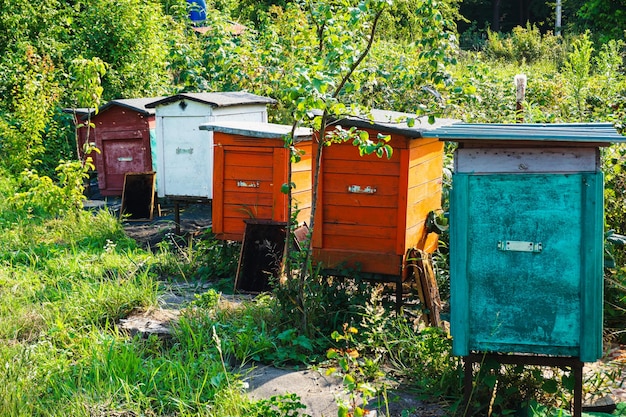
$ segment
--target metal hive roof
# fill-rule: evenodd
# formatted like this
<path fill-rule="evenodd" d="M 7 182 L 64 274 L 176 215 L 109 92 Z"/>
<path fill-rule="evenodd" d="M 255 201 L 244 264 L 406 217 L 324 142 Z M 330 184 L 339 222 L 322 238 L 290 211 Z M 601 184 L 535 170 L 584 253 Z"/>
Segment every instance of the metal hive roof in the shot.
<path fill-rule="evenodd" d="M 376 109 L 372 109 L 369 115 L 359 116 L 349 116 L 342 119 L 333 119 L 332 125 L 351 126 L 364 129 L 375 129 L 385 133 L 390 133 L 400 134 L 410 138 L 426 137 L 425 132 L 443 127 L 459 121 L 454 119 L 436 119 L 434 124 L 430 124 L 427 117 L 418 117 L 414 114 Z M 410 118 L 414 120 L 413 126 L 409 126 L 407 122 Z"/>
<path fill-rule="evenodd" d="M 447 141 L 496 140 L 507 140 L 573 142 L 597 143 L 626 142 L 626 137 L 619 134 L 611 123 L 566 123 L 544 124 L 506 124 L 456 123 L 424 132 L 423 136 L 436 138 Z"/>
<path fill-rule="evenodd" d="M 214 122 L 202 124 L 199 127 L 200 130 L 204 130 L 220 132 L 236 135 L 259 138 L 281 139 L 292 132 L 292 126 L 272 123 L 245 121 L 225 121 L 221 122 Z M 295 139 L 311 139 L 312 135 L 312 129 L 299 127 L 295 131 Z"/>
<path fill-rule="evenodd" d="M 185 99 L 207 104 L 216 107 L 223 107 L 247 104 L 273 104 L 277 102 L 274 99 L 240 91 L 241 92 L 215 92 L 193 93 L 182 93 L 167 97 L 147 104 L 146 107 L 151 108 L 161 105 L 179 101 Z"/>
<path fill-rule="evenodd" d="M 124 107 L 134 110 L 145 115 L 155 115 L 155 110 L 146 106 L 149 104 L 164 97 L 153 97 L 151 98 L 142 98 L 122 99 L 118 99 L 112 100 L 99 110 L 102 111 L 109 107 L 114 105 L 118 105 Z"/>

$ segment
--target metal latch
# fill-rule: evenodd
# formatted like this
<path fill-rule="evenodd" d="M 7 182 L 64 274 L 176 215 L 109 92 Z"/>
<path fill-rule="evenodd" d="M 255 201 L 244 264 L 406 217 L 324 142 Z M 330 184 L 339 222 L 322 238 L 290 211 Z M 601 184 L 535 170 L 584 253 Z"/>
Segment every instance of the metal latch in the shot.
<path fill-rule="evenodd" d="M 498 249 L 502 251 L 528 252 L 538 253 L 542 251 L 542 243 L 537 241 L 537 243 L 525 241 L 498 241 Z"/>
<path fill-rule="evenodd" d="M 365 188 L 361 188 L 361 186 L 357 185 L 350 185 L 352 186 L 348 186 L 348 192 L 352 193 L 356 193 L 373 194 L 377 191 L 375 187 L 367 186 Z"/>
<path fill-rule="evenodd" d="M 237 187 L 250 188 L 259 188 L 260 186 L 260 182 L 258 181 L 253 182 L 237 181 Z"/>

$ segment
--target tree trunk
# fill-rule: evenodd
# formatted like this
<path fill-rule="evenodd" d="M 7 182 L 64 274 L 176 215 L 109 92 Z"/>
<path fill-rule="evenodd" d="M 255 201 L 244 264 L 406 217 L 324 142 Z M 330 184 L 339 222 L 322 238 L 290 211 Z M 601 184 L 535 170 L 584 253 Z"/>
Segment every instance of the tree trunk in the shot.
<path fill-rule="evenodd" d="M 492 7 L 493 5 L 492 14 L 492 29 L 495 33 L 500 31 L 500 18 L 501 0 L 493 0 L 493 2 Z"/>

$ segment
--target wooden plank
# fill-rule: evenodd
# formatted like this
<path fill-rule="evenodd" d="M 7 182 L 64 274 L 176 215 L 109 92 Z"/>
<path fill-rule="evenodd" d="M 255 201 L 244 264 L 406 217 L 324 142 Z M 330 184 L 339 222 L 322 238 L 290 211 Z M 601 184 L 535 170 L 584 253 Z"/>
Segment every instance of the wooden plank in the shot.
<path fill-rule="evenodd" d="M 221 234 L 228 236 L 228 239 L 241 242 L 243 237 L 245 226 L 244 220 L 248 218 L 231 218 L 229 217 L 224 219 L 224 230 Z"/>
<path fill-rule="evenodd" d="M 229 133 L 213 131 L 215 143 L 224 146 L 236 148 L 249 150 L 250 148 L 261 149 L 270 149 L 284 146 L 284 141 L 279 139 L 250 137 L 239 135 L 234 135 Z"/>
<path fill-rule="evenodd" d="M 143 139 L 142 131 L 137 129 L 131 129 L 129 130 L 122 128 L 123 129 L 106 127 L 107 128 L 101 128 L 104 130 L 97 131 L 97 138 L 103 141 L 109 140 L 132 139 Z"/>
<path fill-rule="evenodd" d="M 467 175 L 459 174 L 453 174 L 453 185 L 450 200 L 450 252 L 454 257 L 454 261 L 450 263 L 450 299 L 451 311 L 450 320 L 451 334 L 453 338 L 452 345 L 452 353 L 456 356 L 467 356 L 469 352 L 469 335 L 470 331 L 469 316 L 469 286 L 467 273 L 468 241 L 469 210 L 467 210 L 469 203 L 469 183 Z"/>
<path fill-rule="evenodd" d="M 325 225 L 325 233 L 328 235 L 352 236 L 356 239 L 368 239 L 370 238 L 394 241 L 396 235 L 394 227 L 382 227 L 379 225 L 353 225 L 329 223 Z"/>
<path fill-rule="evenodd" d="M 312 161 L 310 153 L 308 154 L 302 155 L 300 160 L 297 162 L 291 164 L 293 173 L 300 172 L 307 172 L 311 173 L 312 167 Z"/>
<path fill-rule="evenodd" d="M 273 209 L 271 205 L 245 204 L 225 204 L 224 209 L 224 219 L 229 218 L 240 218 L 244 219 L 248 218 L 259 219 L 271 219 Z"/>
<path fill-rule="evenodd" d="M 362 207 L 357 210 L 348 210 L 327 204 L 320 209 L 324 214 L 324 223 L 338 223 L 358 225 L 371 225 L 383 227 L 396 227 L 397 223 L 397 210 L 393 209 L 388 209 L 376 207 Z"/>
<path fill-rule="evenodd" d="M 425 224 L 427 217 L 429 212 L 441 208 L 441 196 L 437 194 L 433 194 L 428 197 L 420 201 L 410 205 L 407 211 L 406 215 L 406 219 L 407 227 L 412 227 L 410 226 L 421 224 L 421 225 Z"/>
<path fill-rule="evenodd" d="M 593 172 L 597 170 L 600 164 L 599 149 L 595 148 L 553 148 L 497 148 L 479 149 L 465 148 L 457 149 L 455 157 L 455 172 L 488 173 L 539 173 L 543 172 L 562 173 Z"/>
<path fill-rule="evenodd" d="M 423 319 L 428 326 L 437 327 L 441 326 L 440 314 L 442 306 L 432 262 L 432 257 L 427 253 L 418 249 L 410 249 L 407 253 L 405 261 L 405 267 L 411 268 L 414 279 L 417 286 L 421 304 L 423 307 Z"/>
<path fill-rule="evenodd" d="M 261 192 L 251 189 L 239 189 L 234 188 L 224 191 L 224 200 L 225 204 L 234 205 L 252 204 L 268 206 L 272 206 L 272 194 L 266 191 Z"/>
<path fill-rule="evenodd" d="M 444 143 L 437 140 L 433 141 L 422 139 L 414 140 L 415 145 L 411 149 L 411 154 L 410 167 L 426 163 L 431 164 L 442 165 L 438 160 L 443 160 L 443 151 Z"/>
<path fill-rule="evenodd" d="M 324 248 L 329 250 L 338 249 L 349 249 L 352 251 L 368 251 L 378 253 L 397 254 L 396 248 L 395 239 L 379 239 L 370 237 L 366 238 L 354 234 L 344 235 L 334 235 L 325 230 L 324 239 L 325 243 Z"/>
<path fill-rule="evenodd" d="M 411 142 L 416 139 L 411 139 L 404 135 L 399 133 L 390 133 L 390 141 L 388 142 L 394 149 L 406 149 L 411 146 Z M 382 130 L 375 128 L 371 128 L 361 129 L 359 130 L 364 130 L 370 135 L 370 139 L 375 141 L 379 133 L 385 135 L 389 134 Z"/>
<path fill-rule="evenodd" d="M 408 221 L 407 216 L 408 207 L 407 206 L 407 191 L 410 181 L 409 174 L 410 152 L 407 150 L 399 150 L 400 172 L 397 181 L 398 189 L 396 206 L 397 210 L 396 237 L 395 241 L 396 245 L 395 249 L 396 253 L 405 253 L 407 248 L 404 245 Z"/>
<path fill-rule="evenodd" d="M 224 163 L 225 159 L 224 154 L 224 148 L 215 146 L 214 151 L 213 178 L 213 190 L 212 213 L 212 230 L 217 236 L 224 231 L 224 201 L 225 197 L 224 190 L 224 172 L 225 168 Z"/>
<path fill-rule="evenodd" d="M 377 208 L 375 207 L 386 208 L 397 208 L 397 196 L 395 195 L 378 196 L 374 195 L 346 193 L 340 192 L 342 193 L 326 193 L 326 199 L 331 205 L 339 207 L 342 210 L 352 210 L 350 211 L 358 210 L 362 207 Z"/>
<path fill-rule="evenodd" d="M 271 162 L 264 166 L 259 167 L 249 166 L 244 168 L 242 167 L 238 168 L 232 165 L 226 165 L 230 168 L 225 171 L 224 180 L 258 181 L 260 182 L 271 181 L 273 176 L 273 170 L 272 170 Z"/>
<path fill-rule="evenodd" d="M 404 243 L 404 248 L 413 248 L 425 251 L 426 252 L 433 252 L 438 242 L 438 235 L 434 234 L 434 238 L 429 238 L 429 234 L 426 229 L 425 220 L 424 221 L 416 224 L 406 230 L 406 235 Z"/>
<path fill-rule="evenodd" d="M 306 207 L 298 212 L 296 219 L 296 220 L 300 226 L 301 225 L 305 223 L 308 224 L 310 223 L 310 217 L 311 211 L 310 207 Z"/>
<path fill-rule="evenodd" d="M 288 195 L 282 192 L 282 186 L 288 182 L 289 158 L 288 149 L 284 148 L 275 148 L 273 155 L 273 163 L 272 167 L 273 175 L 272 179 L 273 185 L 272 195 L 273 201 L 273 208 L 272 219 L 281 222 L 289 222 L 288 213 L 288 206 L 289 202 Z"/>
<path fill-rule="evenodd" d="M 414 204 L 418 202 L 422 201 L 434 195 L 441 196 L 442 190 L 442 182 L 441 177 L 430 181 L 417 184 L 415 184 L 407 190 L 407 196 L 408 204 Z M 440 208 L 440 203 L 439 206 L 435 208 Z"/>
<path fill-rule="evenodd" d="M 353 173 L 376 176 L 391 176 L 395 177 L 399 175 L 400 171 L 400 164 L 395 160 L 388 160 L 385 158 L 373 160 L 357 159 L 346 160 L 337 158 L 333 159 L 328 158 L 324 160 L 324 170 L 328 173 L 342 174 L 346 173 L 355 174 Z"/>
<path fill-rule="evenodd" d="M 323 265 L 324 268 L 333 269 L 346 267 L 374 274 L 383 274 L 391 276 L 396 276 L 399 281 L 400 278 L 403 256 L 395 254 L 388 254 L 377 252 L 365 252 L 338 250 L 333 250 L 314 248 L 313 253 L 313 258 L 316 263 Z"/>
<path fill-rule="evenodd" d="M 580 360 L 584 362 L 593 362 L 602 357 L 603 300 L 603 180 L 602 173 L 597 172 L 582 175 L 582 214 L 583 222 L 581 260 L 581 304 L 580 343 Z"/>
<path fill-rule="evenodd" d="M 310 212 L 312 205 L 312 197 L 310 192 L 297 192 L 292 194 L 293 203 L 295 204 L 294 208 L 296 208 L 302 211 Z"/>
<path fill-rule="evenodd" d="M 414 166 L 409 169 L 409 177 L 411 180 L 410 186 L 434 180 L 441 180 L 443 167 L 440 159 L 436 158 L 431 160 L 424 163 L 420 164 Z"/>
<path fill-rule="evenodd" d="M 361 175 L 348 173 L 344 174 L 325 173 L 324 174 L 324 187 L 325 193 L 342 193 L 363 196 L 369 195 L 378 196 L 395 196 L 399 193 L 398 177 L 389 177 Z M 349 193 L 349 186 L 358 186 L 362 190 L 369 188 L 376 191 L 372 194 L 366 193 Z"/>
<path fill-rule="evenodd" d="M 305 170 L 303 171 L 292 171 L 292 182 L 296 184 L 296 190 L 301 191 L 308 190 L 310 193 L 312 181 L 312 172 L 309 170 Z"/>
<path fill-rule="evenodd" d="M 238 153 L 231 152 L 227 149 L 225 156 L 225 166 L 229 167 L 228 171 L 236 170 L 237 171 L 251 169 L 249 168 L 259 169 L 271 167 L 272 161 L 271 154 L 246 154 L 238 152 Z"/>

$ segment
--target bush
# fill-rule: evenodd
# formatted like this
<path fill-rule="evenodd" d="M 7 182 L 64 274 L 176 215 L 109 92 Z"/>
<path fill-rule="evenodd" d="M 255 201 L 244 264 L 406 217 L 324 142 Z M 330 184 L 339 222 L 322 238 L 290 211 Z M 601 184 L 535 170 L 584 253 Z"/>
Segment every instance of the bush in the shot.
<path fill-rule="evenodd" d="M 497 60 L 503 59 L 509 62 L 525 63 L 530 64 L 541 60 L 545 60 L 557 62 L 562 62 L 564 58 L 564 48 L 557 37 L 551 34 L 541 35 L 539 29 L 534 25 L 527 24 L 526 28 L 519 26 L 515 27 L 510 35 L 506 35 L 488 30 L 487 33 L 487 40 L 484 51 L 487 57 Z"/>

